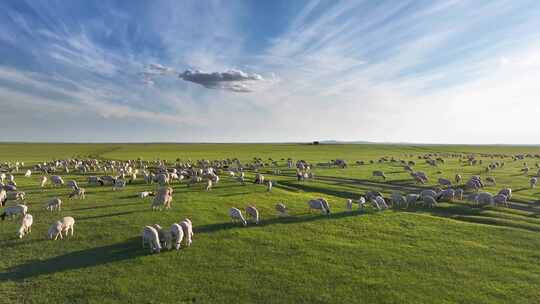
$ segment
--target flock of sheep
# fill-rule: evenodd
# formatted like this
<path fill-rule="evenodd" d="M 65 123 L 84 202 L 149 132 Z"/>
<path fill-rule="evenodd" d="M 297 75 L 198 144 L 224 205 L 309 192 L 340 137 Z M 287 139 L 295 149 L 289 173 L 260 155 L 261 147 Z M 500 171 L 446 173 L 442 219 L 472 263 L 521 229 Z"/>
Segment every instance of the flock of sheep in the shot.
<path fill-rule="evenodd" d="M 68 174 L 73 171 L 82 174 L 101 172 L 101 176 L 87 176 L 87 186 L 98 187 L 111 186 L 111 191 L 118 191 L 137 181 L 142 174 L 144 184 L 156 184 L 155 191 L 144 191 L 137 194 L 139 198 L 153 197 L 150 208 L 156 211 L 172 208 L 174 184 L 184 182 L 188 188 L 201 183 L 202 188 L 209 192 L 220 180 L 220 176 L 228 176 L 243 185 L 245 184 L 245 172 L 252 172 L 254 184 L 266 185 L 267 192 L 272 192 L 273 181 L 266 179 L 261 172 L 263 168 L 271 167 L 271 174 L 280 175 L 281 171 L 277 161 L 270 159 L 267 163 L 258 157 L 244 164 L 237 159 L 213 160 L 201 160 L 194 162 L 183 162 L 177 159 L 174 164 L 159 160 L 150 162 L 139 159 L 123 161 L 88 159 L 68 159 L 39 163 L 25 170 L 24 177 L 29 177 L 33 174 L 41 174 L 39 186 L 43 191 L 50 184 L 53 188 L 66 187 L 72 189 L 67 198 L 85 199 L 86 191 L 74 180 L 64 181 L 60 173 Z M 477 206 L 489 204 L 494 206 L 501 205 L 508 207 L 512 194 L 512 189 L 504 186 L 496 195 L 482 190 L 486 184 L 497 185 L 494 176 L 489 176 L 483 179 L 478 175 L 473 175 L 463 183 L 462 175 L 456 174 L 453 181 L 441 177 L 437 179 L 438 187 L 404 195 L 395 189 L 387 199 L 379 191 L 369 191 L 357 198 L 345 200 L 345 210 L 352 211 L 355 203 L 360 209 L 370 205 L 377 210 L 391 208 L 407 208 L 412 205 L 419 204 L 432 208 L 442 201 L 466 200 Z M 0 217 L 3 219 L 21 216 L 18 238 L 22 238 L 30 232 L 34 219 L 25 203 L 26 193 L 18 190 L 15 176 L 22 168 L 26 168 L 23 163 L 6 163 L 0 165 L 0 204 L 5 207 Z M 142 231 L 142 246 L 154 253 L 160 252 L 163 248 L 180 250 L 182 242 L 191 247 L 193 236 L 193 224 L 189 218 L 185 218 L 166 229 L 157 224 L 145 226 Z M 466 166 L 483 166 L 483 160 L 472 155 L 450 154 L 428 154 L 418 156 L 418 161 L 382 157 L 369 163 L 389 163 L 402 167 L 404 172 L 408 172 L 415 183 L 424 185 L 430 180 L 425 172 L 413 170 L 417 162 L 422 161 L 435 168 L 447 158 L 459 158 L 459 164 Z M 69 215 L 51 223 L 46 236 L 53 241 L 74 234 L 75 219 Z M 253 205 L 247 205 L 244 210 L 234 207 L 230 208 L 229 215 L 232 222 L 247 226 L 249 221 L 258 224 L 260 220 L 259 210 Z M 304 160 L 295 161 L 287 158 L 286 165 L 290 170 L 295 170 L 298 181 L 314 179 L 313 166 Z M 485 172 L 491 172 L 505 166 L 503 159 L 511 157 L 515 161 L 523 161 L 527 158 L 540 158 L 540 155 L 512 155 L 490 154 L 481 156 L 493 159 L 485 168 Z M 324 214 L 330 214 L 330 204 L 325 198 L 318 198 L 307 201 L 308 210 L 317 210 Z M 61 212 L 62 199 L 55 197 L 48 200 L 44 208 L 52 212 Z M 343 160 L 334 160 L 316 166 L 347 168 L 347 163 Z M 287 206 L 281 201 L 274 206 L 278 216 L 288 216 Z M 386 180 L 387 176 L 382 170 L 376 170 L 372 172 L 373 178 Z M 528 185 L 533 188 L 537 186 L 538 176 L 532 176 Z M 520 171 L 527 176 L 530 169 L 525 161 Z M 361 166 L 367 163 L 363 161 L 357 161 L 356 165 Z M 8 201 L 16 202 L 6 207 Z M 535 168 L 540 169 L 537 162 Z"/>

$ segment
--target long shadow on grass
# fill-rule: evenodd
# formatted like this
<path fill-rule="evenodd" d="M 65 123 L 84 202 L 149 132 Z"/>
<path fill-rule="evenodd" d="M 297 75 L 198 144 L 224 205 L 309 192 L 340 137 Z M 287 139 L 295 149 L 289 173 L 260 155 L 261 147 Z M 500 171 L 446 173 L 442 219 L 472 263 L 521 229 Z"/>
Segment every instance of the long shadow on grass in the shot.
<path fill-rule="evenodd" d="M 87 220 L 104 218 L 109 217 L 113 217 L 118 216 L 131 214 L 135 213 L 148 212 L 148 210 L 137 210 L 133 211 L 128 211 L 112 213 L 99 215 L 94 216 L 78 217 L 77 218 L 78 221 L 82 221 Z"/>
<path fill-rule="evenodd" d="M 329 215 L 323 215 L 321 214 L 315 215 L 307 213 L 299 215 L 290 216 L 282 217 L 278 217 L 260 220 L 259 224 L 251 224 L 246 227 L 262 227 L 271 225 L 276 224 L 293 224 L 317 221 L 322 220 L 335 220 L 347 217 L 359 215 L 363 214 L 367 214 L 367 212 L 360 213 L 356 211 L 351 212 L 343 212 L 333 213 Z M 225 230 L 242 227 L 240 224 L 236 223 L 228 222 L 223 223 L 209 224 L 210 225 L 198 226 L 194 227 L 194 233 L 210 233 L 218 231 Z"/>
<path fill-rule="evenodd" d="M 124 242 L 106 246 L 87 249 L 70 253 L 44 260 L 38 260 L 32 261 L 10 268 L 7 273 L 0 273 L 0 282 L 14 280 L 16 281 L 23 280 L 38 276 L 51 274 L 78 269 L 97 266 L 130 259 L 146 254 L 141 249 L 140 238 L 133 238 Z"/>
<path fill-rule="evenodd" d="M 149 204 L 150 202 L 143 201 L 143 202 L 130 203 L 126 203 L 122 204 L 121 203 L 117 204 L 103 205 L 99 205 L 91 207 L 86 207 L 80 208 L 70 209 L 70 211 L 74 211 L 91 210 L 109 208 L 122 207 L 134 205 L 143 205 L 147 203 Z"/>

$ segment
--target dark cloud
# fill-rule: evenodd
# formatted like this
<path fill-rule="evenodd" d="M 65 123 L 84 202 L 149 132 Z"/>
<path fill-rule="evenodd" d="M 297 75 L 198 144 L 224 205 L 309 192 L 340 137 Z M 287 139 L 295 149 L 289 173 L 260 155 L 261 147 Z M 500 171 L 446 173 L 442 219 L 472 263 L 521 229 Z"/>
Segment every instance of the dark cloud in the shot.
<path fill-rule="evenodd" d="M 233 69 L 223 72 L 206 72 L 198 70 L 186 70 L 181 73 L 175 71 L 174 69 L 157 64 L 149 64 L 143 75 L 143 81 L 148 84 L 153 84 L 152 76 L 159 75 L 174 75 L 183 80 L 198 84 L 206 88 L 213 89 L 221 89 L 240 93 L 244 93 L 253 91 L 252 86 L 257 82 L 265 80 L 261 75 L 253 73 L 248 73 L 238 70 Z"/>

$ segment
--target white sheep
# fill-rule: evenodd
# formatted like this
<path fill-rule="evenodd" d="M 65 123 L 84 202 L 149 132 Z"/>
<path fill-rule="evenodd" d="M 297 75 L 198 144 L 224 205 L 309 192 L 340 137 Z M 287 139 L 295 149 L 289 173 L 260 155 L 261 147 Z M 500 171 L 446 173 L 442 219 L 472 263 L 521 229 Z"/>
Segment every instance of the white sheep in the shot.
<path fill-rule="evenodd" d="M 395 190 L 392 193 L 391 198 L 393 206 L 398 207 L 400 207 L 407 202 L 405 200 L 399 191 Z"/>
<path fill-rule="evenodd" d="M 501 189 L 498 193 L 498 194 L 502 194 L 506 196 L 508 198 L 506 199 L 511 199 L 512 195 L 512 189 L 510 188 L 505 188 Z"/>
<path fill-rule="evenodd" d="M 48 230 L 48 238 L 51 239 L 57 240 L 57 238 L 63 239 L 63 237 L 62 233 L 65 233 L 66 237 L 71 229 L 71 234 L 73 237 L 74 231 L 74 227 L 75 221 L 73 217 L 65 217 L 57 221 L 50 225 L 49 229 Z"/>
<path fill-rule="evenodd" d="M 246 217 L 251 219 L 252 220 L 257 224 L 259 224 L 259 213 L 255 206 L 250 205 L 245 208 L 246 216 Z"/>
<path fill-rule="evenodd" d="M 507 207 L 509 207 L 507 199 L 507 196 L 503 194 L 498 194 L 493 197 L 493 202 L 495 206 L 499 204 L 503 204 Z"/>
<path fill-rule="evenodd" d="M 310 213 L 312 209 L 321 210 L 321 213 L 324 214 L 330 214 L 330 210 L 328 202 L 324 199 L 320 198 L 319 199 L 315 199 L 311 200 L 308 201 L 308 206 Z"/>
<path fill-rule="evenodd" d="M 48 180 L 49 179 L 45 176 L 42 176 L 40 180 L 40 188 L 44 188 Z"/>
<path fill-rule="evenodd" d="M 182 227 L 179 225 L 181 224 L 173 223 L 170 229 L 171 243 L 173 243 L 176 250 L 179 250 L 181 247 L 181 243 L 184 237 L 184 233 Z"/>
<path fill-rule="evenodd" d="M 66 182 L 66 186 L 69 188 L 73 189 L 77 189 L 78 187 L 77 182 L 74 180 L 70 180 Z"/>
<path fill-rule="evenodd" d="M 85 189 L 83 188 L 75 188 L 69 195 L 69 197 L 70 199 L 74 197 L 75 196 L 80 199 L 85 199 Z"/>
<path fill-rule="evenodd" d="M 153 224 L 152 226 L 158 233 L 159 238 L 162 249 L 163 248 L 171 249 L 171 236 L 169 232 L 170 231 L 166 231 L 158 224 Z"/>
<path fill-rule="evenodd" d="M 25 172 L 24 176 L 26 177 L 30 177 L 32 173 L 33 172 L 29 169 Z"/>
<path fill-rule="evenodd" d="M 386 202 L 382 196 L 377 196 L 373 198 L 372 197 L 371 201 L 374 206 L 379 210 L 386 209 L 388 209 L 388 206 Z"/>
<path fill-rule="evenodd" d="M 49 200 L 46 205 L 45 208 L 50 211 L 61 211 L 61 206 L 62 202 L 61 199 L 57 198 L 53 198 Z"/>
<path fill-rule="evenodd" d="M 150 252 L 153 253 L 159 253 L 162 249 L 158 234 L 158 232 L 154 227 L 150 226 L 145 226 L 142 232 L 142 248 L 145 248 L 145 245 L 148 244 L 150 248 Z"/>
<path fill-rule="evenodd" d="M 28 210 L 28 208 L 27 206 L 22 204 L 18 204 L 18 205 L 6 207 L 0 217 L 3 221 L 7 217 L 12 218 L 13 216 L 20 215 L 25 216 Z"/>
<path fill-rule="evenodd" d="M 208 191 L 212 189 L 213 183 L 211 179 L 209 178 L 208 177 L 206 185 L 205 190 Z"/>
<path fill-rule="evenodd" d="M 166 210 L 171 208 L 172 198 L 173 189 L 170 187 L 165 188 L 160 188 L 157 192 L 152 202 L 152 210 L 161 210 L 164 206 Z"/>
<path fill-rule="evenodd" d="M 8 200 L 7 193 L 4 189 L 0 188 L 0 206 L 4 206 L 7 200 Z"/>
<path fill-rule="evenodd" d="M 420 199 L 420 195 L 418 194 L 407 194 L 406 197 L 406 202 L 407 208 L 410 205 L 415 205 L 416 202 Z"/>
<path fill-rule="evenodd" d="M 69 231 L 71 231 L 71 236 L 75 235 L 74 234 L 74 227 L 75 221 L 73 217 L 69 217 L 63 217 L 61 221 L 62 223 L 62 232 L 64 232 L 67 237 Z"/>
<path fill-rule="evenodd" d="M 139 198 L 144 198 L 148 197 L 153 193 L 148 191 L 142 191 L 144 192 L 139 192 L 138 195 Z"/>
<path fill-rule="evenodd" d="M 32 215 L 27 213 L 28 214 L 25 214 L 21 222 L 21 226 L 18 231 L 18 235 L 21 240 L 25 235 L 30 233 L 31 231 L 31 227 L 33 223 L 33 219 Z"/>
<path fill-rule="evenodd" d="M 181 226 L 183 231 L 185 240 L 188 247 L 191 246 L 193 239 L 193 235 L 194 235 L 193 231 L 193 227 L 192 222 L 189 218 L 186 218 L 180 222 L 180 226 Z"/>
<path fill-rule="evenodd" d="M 232 222 L 235 223 L 239 221 L 244 225 L 242 226 L 247 226 L 247 222 L 241 212 L 238 208 L 232 207 L 229 211 L 229 215 L 231 219 Z"/>

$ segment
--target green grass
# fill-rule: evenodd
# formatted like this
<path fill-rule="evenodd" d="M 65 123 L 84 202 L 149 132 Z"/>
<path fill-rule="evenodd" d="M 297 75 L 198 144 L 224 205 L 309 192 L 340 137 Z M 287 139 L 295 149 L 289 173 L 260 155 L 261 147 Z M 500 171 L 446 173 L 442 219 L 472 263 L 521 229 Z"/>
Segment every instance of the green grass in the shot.
<path fill-rule="evenodd" d="M 386 194 L 397 188 L 404 193 L 421 190 L 398 165 L 388 163 L 353 166 L 355 160 L 375 160 L 382 156 L 416 160 L 415 169 L 425 171 L 431 179 L 429 187 L 440 177 L 452 178 L 458 171 L 466 179 L 473 174 L 487 176 L 482 169 L 492 159 L 484 158 L 484 166 L 460 166 L 455 158 L 436 168 L 429 167 L 416 157 L 427 152 L 487 153 L 540 153 L 540 147 L 470 146 L 313 145 L 271 144 L 0 144 L 0 161 L 24 161 L 26 167 L 40 161 L 77 156 L 90 156 L 105 159 L 210 159 L 237 158 L 246 161 L 255 157 L 279 159 L 304 159 L 314 163 L 343 158 L 353 165 L 346 169 L 315 169 L 317 180 L 298 183 L 289 169 L 280 176 L 266 176 L 277 182 L 272 193 L 267 193 L 264 186 L 249 184 L 241 186 L 226 176 L 210 193 L 197 186 L 188 189 L 184 184 L 175 184 L 173 208 L 169 211 L 151 212 L 150 201 L 136 198 L 136 192 L 153 189 L 140 181 L 122 191 L 112 192 L 110 187 L 86 187 L 86 176 L 75 174 L 67 175 L 64 180 L 75 179 L 87 190 L 87 200 L 67 200 L 68 189 L 38 190 L 38 175 L 27 178 L 15 176 L 20 188 L 26 192 L 29 211 L 35 218 L 32 233 L 22 240 L 16 239 L 18 220 L 0 222 L 0 303 L 366 303 L 537 303 L 540 295 L 540 189 L 528 189 L 528 177 L 519 174 L 523 161 L 515 162 L 507 158 L 505 167 L 491 172 L 499 184 L 485 188 L 494 193 L 504 185 L 515 189 L 514 199 L 524 210 L 491 207 L 473 208 L 464 202 L 444 203 L 432 209 L 417 207 L 401 210 L 345 212 L 345 198 L 356 198 L 367 190 L 379 190 Z M 184 217 L 191 217 L 195 227 L 194 243 L 191 248 L 151 255 L 140 247 L 140 233 L 144 225 L 158 223 L 167 228 Z M 244 207 L 249 203 L 256 205 L 261 213 L 261 225 L 242 227 L 230 224 L 227 214 L 231 206 Z M 76 218 L 75 237 L 56 242 L 45 240 L 46 228 L 55 220 L 68 215 Z M 307 212 L 306 200 L 321 196 L 329 200 L 333 211 L 331 217 Z M 48 199 L 57 196 L 65 201 L 60 213 L 48 213 L 41 207 Z M 290 209 L 290 218 L 276 218 L 273 205 L 282 200 Z M 386 182 L 370 178 L 374 169 L 383 170 L 389 177 Z M 529 158 L 527 162 L 532 169 L 539 159 Z"/>

